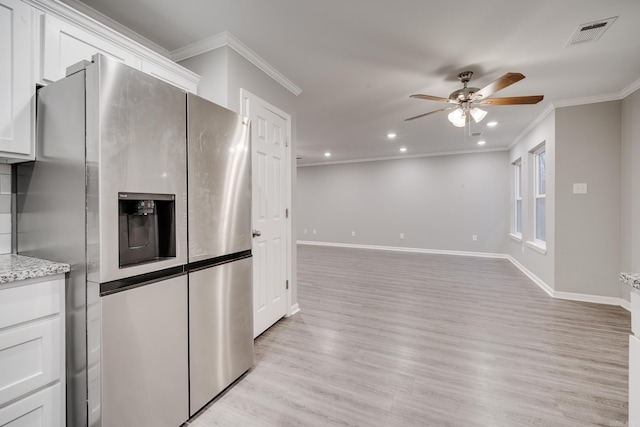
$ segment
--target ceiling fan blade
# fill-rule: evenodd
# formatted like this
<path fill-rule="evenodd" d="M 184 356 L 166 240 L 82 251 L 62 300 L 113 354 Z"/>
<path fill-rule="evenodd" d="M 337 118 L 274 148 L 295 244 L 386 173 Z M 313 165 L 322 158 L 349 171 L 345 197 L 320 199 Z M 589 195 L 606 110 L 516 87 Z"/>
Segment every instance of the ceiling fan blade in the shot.
<path fill-rule="evenodd" d="M 474 93 L 474 98 L 479 96 L 482 98 L 486 98 L 490 96 L 498 91 L 503 89 L 525 78 L 524 74 L 518 73 L 507 73 L 501 77 L 478 91 Z"/>
<path fill-rule="evenodd" d="M 492 98 L 481 100 L 478 105 L 485 106 L 494 106 L 507 105 L 530 104 L 536 104 L 544 98 L 541 94 L 536 96 L 522 96 L 518 97 L 498 98 Z"/>
<path fill-rule="evenodd" d="M 446 98 L 438 97 L 429 95 L 417 94 L 413 94 L 415 95 L 410 95 L 411 98 L 415 98 L 419 99 L 437 101 L 439 102 L 456 103 L 456 101 Z"/>
<path fill-rule="evenodd" d="M 416 119 L 430 115 L 436 113 L 452 109 L 455 107 L 451 107 L 449 108 L 445 108 L 433 111 L 416 116 L 409 118 L 405 119 L 405 121 L 408 121 Z"/>

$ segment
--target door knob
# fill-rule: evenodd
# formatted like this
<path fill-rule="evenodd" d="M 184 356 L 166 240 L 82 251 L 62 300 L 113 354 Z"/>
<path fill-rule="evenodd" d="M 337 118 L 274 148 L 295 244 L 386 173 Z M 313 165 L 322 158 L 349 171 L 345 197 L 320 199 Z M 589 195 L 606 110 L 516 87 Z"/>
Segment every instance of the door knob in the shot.
<path fill-rule="evenodd" d="M 252 235 L 254 238 L 257 237 L 261 236 L 261 232 L 258 230 L 253 230 Z"/>

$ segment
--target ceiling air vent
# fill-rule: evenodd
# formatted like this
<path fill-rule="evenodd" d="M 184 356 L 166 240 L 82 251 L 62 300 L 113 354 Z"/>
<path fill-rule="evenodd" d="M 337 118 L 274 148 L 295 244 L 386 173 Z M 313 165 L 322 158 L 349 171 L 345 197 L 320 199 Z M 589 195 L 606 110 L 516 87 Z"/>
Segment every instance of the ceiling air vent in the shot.
<path fill-rule="evenodd" d="M 603 34 L 613 23 L 617 18 L 617 16 L 610 18 L 580 25 L 572 35 L 566 46 L 568 46 L 597 41 Z"/>

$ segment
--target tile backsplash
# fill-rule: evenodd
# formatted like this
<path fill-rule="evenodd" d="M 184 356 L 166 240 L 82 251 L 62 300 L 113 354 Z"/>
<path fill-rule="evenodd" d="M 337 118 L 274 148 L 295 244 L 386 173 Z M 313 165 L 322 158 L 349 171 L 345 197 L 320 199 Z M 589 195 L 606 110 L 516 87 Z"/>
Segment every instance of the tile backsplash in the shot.
<path fill-rule="evenodd" d="M 11 243 L 12 239 L 11 199 L 12 201 L 11 186 L 11 166 L 7 164 L 0 164 L 0 254 L 7 254 L 12 252 Z"/>

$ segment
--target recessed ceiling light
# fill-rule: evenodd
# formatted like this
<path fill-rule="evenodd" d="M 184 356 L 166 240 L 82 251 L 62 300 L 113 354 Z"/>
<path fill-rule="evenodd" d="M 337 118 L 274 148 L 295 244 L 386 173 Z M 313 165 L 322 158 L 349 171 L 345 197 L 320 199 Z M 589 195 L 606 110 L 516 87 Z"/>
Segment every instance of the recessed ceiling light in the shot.
<path fill-rule="evenodd" d="M 331 156 L 331 152 L 325 152 L 324 155 L 325 157 L 329 157 Z"/>
<path fill-rule="evenodd" d="M 482 140 L 481 140 L 476 143 L 479 145 L 485 145 L 486 143 L 486 141 Z"/>
<path fill-rule="evenodd" d="M 495 121 L 491 121 L 493 122 L 488 122 L 487 125 L 489 127 L 495 127 L 498 123 Z"/>
<path fill-rule="evenodd" d="M 400 149 L 400 153 L 401 152 L 403 153 L 407 151 L 407 148 L 405 147 L 401 147 Z"/>
<path fill-rule="evenodd" d="M 394 133 L 388 133 L 387 136 L 387 138 L 392 139 L 394 139 L 397 135 Z"/>

